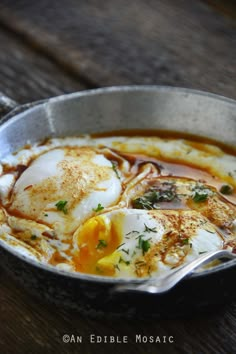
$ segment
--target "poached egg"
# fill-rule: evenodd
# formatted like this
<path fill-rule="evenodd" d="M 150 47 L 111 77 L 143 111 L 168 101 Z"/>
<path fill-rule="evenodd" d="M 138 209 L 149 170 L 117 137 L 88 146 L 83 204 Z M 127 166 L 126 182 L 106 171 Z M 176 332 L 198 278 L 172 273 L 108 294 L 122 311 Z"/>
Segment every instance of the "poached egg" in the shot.
<path fill-rule="evenodd" d="M 147 277 L 151 275 L 159 275 L 167 272 L 176 267 L 184 262 L 188 262 L 196 258 L 202 253 L 219 249 L 223 247 L 223 240 L 207 219 L 197 212 L 192 210 L 146 210 L 126 209 L 124 208 L 99 215 L 92 218 L 85 222 L 74 234 L 75 258 L 76 269 L 86 273 L 124 277 Z"/>
<path fill-rule="evenodd" d="M 160 276 L 169 272 L 173 269 L 198 257 L 201 253 L 224 248 L 236 251 L 236 175 L 236 158 L 234 154 L 227 153 L 217 146 L 184 139 L 153 137 L 96 137 L 85 136 L 53 139 L 23 149 L 2 159 L 0 166 L 0 240 L 26 256 L 68 271 L 80 272 L 102 276 L 137 278 L 141 277 Z"/>
<path fill-rule="evenodd" d="M 92 215 L 100 203 L 105 207 L 115 204 L 119 199 L 121 191 L 121 181 L 117 176 L 110 161 L 103 155 L 99 153 L 94 149 L 89 147 L 81 147 L 76 149 L 64 148 L 58 148 L 44 153 L 34 160 L 17 180 L 12 191 L 11 204 L 9 211 L 23 217 L 40 223 L 44 223 L 54 230 L 59 238 L 63 238 L 74 231 L 81 223 Z"/>

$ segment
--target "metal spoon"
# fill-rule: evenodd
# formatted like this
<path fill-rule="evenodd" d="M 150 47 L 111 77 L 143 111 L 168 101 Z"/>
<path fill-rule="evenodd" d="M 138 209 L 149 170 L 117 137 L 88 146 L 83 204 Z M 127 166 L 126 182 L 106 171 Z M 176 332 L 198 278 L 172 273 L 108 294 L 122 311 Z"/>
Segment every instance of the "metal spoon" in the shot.
<path fill-rule="evenodd" d="M 175 286 L 179 282 L 184 278 L 192 273 L 192 271 L 200 266 L 209 262 L 215 259 L 224 258 L 232 259 L 236 258 L 236 254 L 230 252 L 225 250 L 216 250 L 218 251 L 213 251 L 205 253 L 195 260 L 181 267 L 174 270 L 169 274 L 160 278 L 156 279 L 155 278 L 149 279 L 145 279 L 141 284 L 136 282 L 124 284 L 116 286 L 114 290 L 117 291 L 122 292 L 127 290 L 131 290 L 137 292 L 147 292 L 157 294 L 165 292 L 169 290 Z"/>

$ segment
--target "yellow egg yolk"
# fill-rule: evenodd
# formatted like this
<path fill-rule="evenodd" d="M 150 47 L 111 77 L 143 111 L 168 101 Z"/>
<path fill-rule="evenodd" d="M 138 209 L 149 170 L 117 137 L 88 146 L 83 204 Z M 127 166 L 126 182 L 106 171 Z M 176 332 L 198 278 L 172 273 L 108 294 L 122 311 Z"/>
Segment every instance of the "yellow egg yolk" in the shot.
<path fill-rule="evenodd" d="M 74 257 L 75 264 L 76 266 L 76 270 L 85 273 L 105 275 L 114 275 L 115 271 L 113 267 L 105 270 L 101 269 L 97 264 L 100 259 L 114 252 L 120 243 L 120 238 L 117 232 L 117 229 L 109 218 L 105 215 L 101 215 L 92 218 L 85 222 L 83 226 L 76 232 L 75 236 L 77 240 L 79 249 L 76 253 Z"/>

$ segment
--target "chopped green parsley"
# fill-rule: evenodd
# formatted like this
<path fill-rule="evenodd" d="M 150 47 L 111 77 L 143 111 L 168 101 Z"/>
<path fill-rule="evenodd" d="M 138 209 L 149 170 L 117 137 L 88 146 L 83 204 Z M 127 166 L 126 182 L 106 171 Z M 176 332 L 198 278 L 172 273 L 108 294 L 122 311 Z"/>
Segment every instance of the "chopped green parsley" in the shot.
<path fill-rule="evenodd" d="M 119 263 L 123 263 L 127 265 L 130 265 L 130 261 L 126 261 L 121 257 L 120 256 Z"/>
<path fill-rule="evenodd" d="M 197 203 L 199 202 L 203 202 L 207 200 L 208 196 L 208 193 L 201 193 L 195 192 L 194 196 L 193 197 L 193 201 Z"/>
<path fill-rule="evenodd" d="M 220 191 L 222 194 L 229 195 L 233 193 L 233 187 L 229 185 L 225 184 L 226 185 L 222 185 L 220 189 Z"/>
<path fill-rule="evenodd" d="M 151 187 L 149 191 L 147 192 L 142 196 L 137 198 L 132 201 L 133 207 L 137 209 L 145 209 L 149 210 L 154 209 L 159 209 L 159 205 L 156 203 L 166 202 L 170 202 L 177 198 L 176 190 L 176 186 L 172 183 L 170 183 L 166 182 L 161 185 Z"/>
<path fill-rule="evenodd" d="M 96 247 L 97 249 L 101 249 L 107 247 L 107 241 L 102 239 L 100 239 Z"/>
<path fill-rule="evenodd" d="M 156 227 L 151 228 L 149 227 L 145 224 L 144 223 L 145 228 L 144 231 L 149 232 L 151 232 L 156 233 L 157 231 Z"/>
<path fill-rule="evenodd" d="M 206 187 L 207 186 L 201 184 L 197 184 L 192 190 L 194 192 L 192 196 L 193 201 L 197 203 L 201 202 L 205 202 L 208 198 L 208 197 L 213 195 L 215 193 L 210 189 Z"/>
<path fill-rule="evenodd" d="M 119 271 L 120 271 L 119 265 L 117 264 L 115 264 L 114 267 L 116 269 Z"/>
<path fill-rule="evenodd" d="M 189 243 L 189 238 L 186 238 L 182 240 L 182 242 L 184 245 L 188 245 Z"/>
<path fill-rule="evenodd" d="M 68 211 L 66 206 L 68 202 L 64 200 L 62 200 L 58 201 L 55 205 L 57 208 L 57 210 L 61 211 L 65 214 L 69 213 L 68 212 Z"/>
<path fill-rule="evenodd" d="M 138 239 L 138 248 L 142 250 L 143 254 L 143 255 L 150 249 L 151 245 L 149 241 L 150 240 L 144 240 L 142 239 L 143 235 L 140 235 Z"/>
<path fill-rule="evenodd" d="M 104 208 L 101 204 L 100 202 L 97 206 L 97 208 L 93 208 L 93 211 L 98 212 L 104 209 Z"/>
<path fill-rule="evenodd" d="M 117 178 L 120 179 L 120 176 L 117 169 L 117 164 L 115 162 L 111 162 L 112 164 L 112 168 L 116 174 Z"/>

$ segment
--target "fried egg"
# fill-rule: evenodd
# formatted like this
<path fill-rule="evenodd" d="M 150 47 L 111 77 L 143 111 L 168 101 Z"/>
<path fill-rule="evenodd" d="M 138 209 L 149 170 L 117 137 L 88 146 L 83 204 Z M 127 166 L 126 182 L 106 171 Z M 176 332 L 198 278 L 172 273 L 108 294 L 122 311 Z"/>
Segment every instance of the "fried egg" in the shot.
<path fill-rule="evenodd" d="M 0 243 L 5 243 L 27 257 L 67 271 L 106 276 L 126 278 L 158 277 L 196 258 L 202 253 L 224 248 L 236 252 L 236 157 L 234 153 L 227 153 L 218 145 L 185 139 L 153 137 L 123 136 L 101 137 L 83 136 L 50 139 L 34 145 L 29 144 L 17 152 L 2 158 L 0 166 Z"/>

